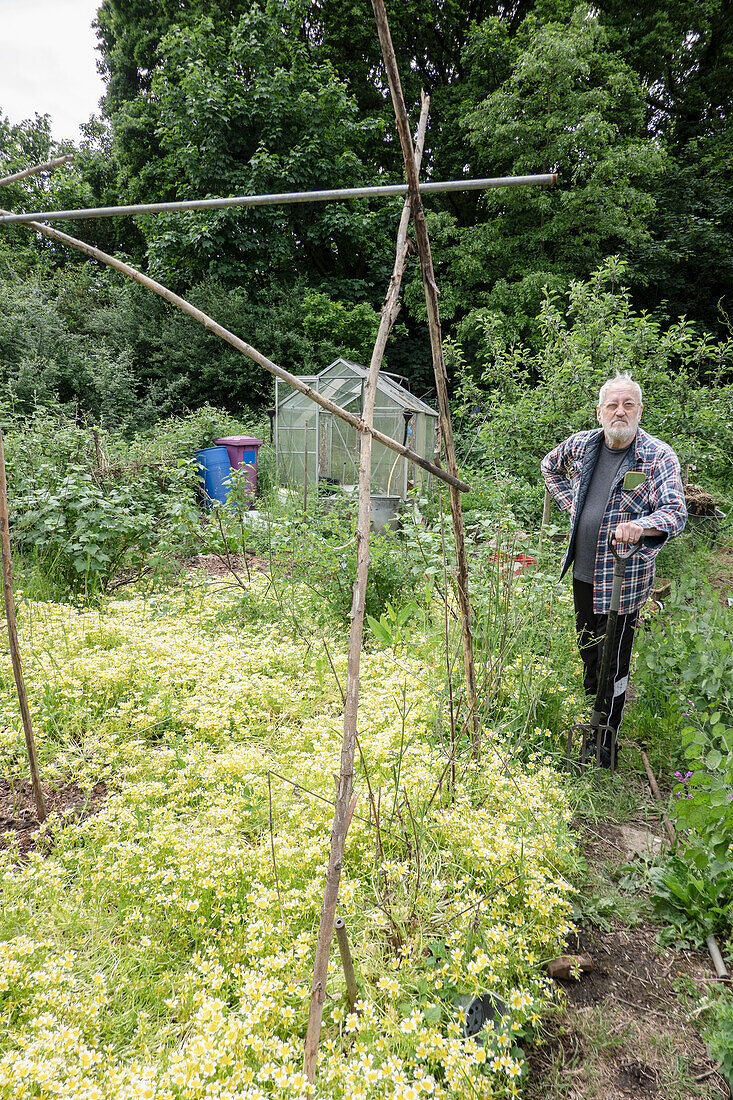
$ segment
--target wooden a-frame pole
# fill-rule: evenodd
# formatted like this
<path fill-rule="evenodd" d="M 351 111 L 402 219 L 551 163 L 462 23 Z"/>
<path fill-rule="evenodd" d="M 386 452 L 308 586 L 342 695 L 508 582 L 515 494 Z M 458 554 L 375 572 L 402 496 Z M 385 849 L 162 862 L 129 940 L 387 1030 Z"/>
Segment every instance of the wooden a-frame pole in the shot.
<path fill-rule="evenodd" d="M 3 432 L 0 427 L 0 553 L 2 561 L 2 574 L 4 601 L 11 659 L 21 715 L 38 820 L 42 823 L 46 820 L 47 814 L 45 799 L 39 776 L 35 740 L 27 695 L 17 634 L 17 622 L 15 608 L 9 526 L 9 513 Z M 66 163 L 73 158 L 70 154 L 1 178 L 0 185 L 5 185 Z"/>
<path fill-rule="evenodd" d="M 315 1082 L 318 1049 L 326 990 L 328 962 L 352 798 L 359 690 L 359 677 L 369 560 L 369 541 L 371 510 L 371 463 L 372 435 L 365 430 L 361 435 L 358 484 L 357 563 L 352 599 L 339 785 L 332 829 L 330 855 L 316 947 L 304 1055 L 303 1071 L 309 1082 Z M 405 201 L 398 232 L 394 268 L 381 313 L 379 328 L 371 359 L 364 395 L 363 417 L 368 426 L 372 423 L 377 383 L 387 339 L 399 311 L 399 294 L 407 253 L 407 232 L 410 215 L 410 196 Z M 423 98 L 417 141 L 417 164 L 420 159 L 426 130 L 429 99 Z"/>
<path fill-rule="evenodd" d="M 439 411 L 441 432 L 448 471 L 455 479 L 458 475 L 449 403 L 447 375 L 443 353 L 437 289 L 426 222 L 419 189 L 418 175 L 401 84 L 383 0 L 372 0 L 373 7 L 395 112 L 396 122 L 403 153 L 426 301 L 431 348 Z M 474 757 L 479 759 L 481 747 L 481 729 L 476 690 L 471 613 L 462 509 L 460 495 L 451 484 L 450 498 L 456 555 L 456 581 L 461 620 L 465 686 Z"/>
<path fill-rule="evenodd" d="M 45 801 L 38 770 L 35 742 L 27 696 L 18 641 L 13 587 L 9 527 L 8 504 L 3 435 L 0 428 L 0 542 L 2 562 L 3 589 L 11 659 L 26 743 L 31 779 L 39 822 L 44 822 L 47 815 Z"/>

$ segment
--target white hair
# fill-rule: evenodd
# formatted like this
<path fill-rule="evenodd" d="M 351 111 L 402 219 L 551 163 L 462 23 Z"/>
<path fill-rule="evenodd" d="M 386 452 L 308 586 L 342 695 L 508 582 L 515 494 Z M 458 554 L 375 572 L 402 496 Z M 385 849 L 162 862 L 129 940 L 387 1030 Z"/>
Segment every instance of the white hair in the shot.
<path fill-rule="evenodd" d="M 617 373 L 615 377 L 607 380 L 601 387 L 599 392 L 598 403 L 601 407 L 608 387 L 618 382 L 624 382 L 629 384 L 636 392 L 639 404 L 643 404 L 642 391 L 639 383 L 632 379 L 629 373 Z"/>

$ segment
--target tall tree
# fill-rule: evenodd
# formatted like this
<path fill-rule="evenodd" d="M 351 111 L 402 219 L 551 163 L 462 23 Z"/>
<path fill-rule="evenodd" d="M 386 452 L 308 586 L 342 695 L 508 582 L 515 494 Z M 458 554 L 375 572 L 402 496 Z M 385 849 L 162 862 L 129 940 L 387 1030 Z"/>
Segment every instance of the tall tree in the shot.
<path fill-rule="evenodd" d="M 445 295 L 465 336 L 492 315 L 496 324 L 517 334 L 525 333 L 537 314 L 545 287 L 560 287 L 593 269 L 608 253 L 627 250 L 649 236 L 646 223 L 655 205 L 648 189 L 665 165 L 662 143 L 647 134 L 645 95 L 635 72 L 612 50 L 598 19 L 581 6 L 565 21 L 540 23 L 535 15 L 527 16 L 511 49 L 511 69 L 508 77 L 461 120 L 478 172 L 489 175 L 508 175 L 560 171 L 558 187 L 488 191 L 481 201 L 481 221 L 465 227 L 447 213 L 433 219 L 435 250 L 448 288 Z M 494 39 L 503 32 L 495 23 L 485 29 Z"/>
<path fill-rule="evenodd" d="M 255 7 L 223 34 L 208 18 L 193 28 L 174 28 L 161 43 L 162 59 L 151 86 L 162 153 L 157 169 L 164 189 L 183 195 L 260 193 L 351 186 L 372 180 L 375 171 L 361 155 L 379 124 L 359 117 L 358 108 L 329 63 L 313 61 L 303 41 L 283 34 L 281 21 Z M 391 214 L 385 206 L 311 204 L 224 211 L 211 215 L 159 220 L 147 230 L 151 264 L 169 278 L 180 277 L 180 265 L 187 265 L 194 279 L 210 273 L 231 282 L 273 277 L 281 280 L 296 270 L 332 287 L 345 278 L 352 282 L 371 276 L 381 237 L 385 245 L 381 265 L 387 260 L 385 236 Z"/>
<path fill-rule="evenodd" d="M 683 312 L 714 332 L 723 333 L 729 330 L 728 316 L 733 312 L 733 11 L 729 0 L 700 0 L 692 5 L 681 0 L 664 0 L 642 8 L 626 0 L 601 0 L 600 17 L 616 50 L 637 70 L 646 91 L 650 129 L 662 136 L 669 153 L 667 165 L 656 186 L 656 213 L 650 223 L 651 239 L 629 254 L 636 301 L 645 306 L 666 309 L 671 316 Z"/>

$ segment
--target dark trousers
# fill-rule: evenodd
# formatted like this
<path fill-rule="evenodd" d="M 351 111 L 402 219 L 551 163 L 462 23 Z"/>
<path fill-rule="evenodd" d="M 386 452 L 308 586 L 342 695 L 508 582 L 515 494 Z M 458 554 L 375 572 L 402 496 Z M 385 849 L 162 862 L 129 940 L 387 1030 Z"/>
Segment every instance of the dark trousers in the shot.
<path fill-rule="evenodd" d="M 597 696 L 601 659 L 608 616 L 593 612 L 593 585 L 573 578 L 573 590 L 578 644 L 584 668 L 584 686 L 586 694 L 594 700 Z M 608 715 L 607 723 L 613 730 L 618 731 L 624 709 L 635 629 L 638 621 L 638 610 L 618 617 L 604 713 Z"/>

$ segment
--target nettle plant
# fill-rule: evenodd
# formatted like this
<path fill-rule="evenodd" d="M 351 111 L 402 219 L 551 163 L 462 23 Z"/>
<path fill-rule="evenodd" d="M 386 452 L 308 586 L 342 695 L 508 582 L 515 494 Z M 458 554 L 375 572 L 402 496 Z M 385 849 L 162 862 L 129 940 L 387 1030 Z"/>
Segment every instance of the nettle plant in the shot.
<path fill-rule="evenodd" d="M 729 936 L 733 930 L 733 744 L 733 729 L 721 720 L 720 712 L 700 715 L 697 724 L 682 730 L 682 741 L 689 770 L 684 774 L 677 772 L 678 782 L 672 794 L 672 810 L 680 838 L 677 849 L 663 867 L 653 868 L 649 872 L 655 887 L 654 910 L 671 925 L 663 936 L 669 941 L 702 945 L 709 934 Z"/>
<path fill-rule="evenodd" d="M 688 769 L 685 774 L 677 772 L 678 782 L 674 788 L 672 809 L 680 839 L 677 849 L 665 865 L 650 871 L 655 888 L 655 909 L 672 925 L 665 938 L 701 944 L 709 934 L 729 935 L 733 929 L 733 852 L 731 842 L 733 835 L 733 729 L 719 711 L 700 715 L 697 721 L 682 731 L 684 752 Z"/>

